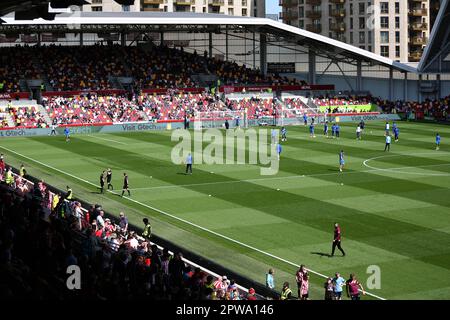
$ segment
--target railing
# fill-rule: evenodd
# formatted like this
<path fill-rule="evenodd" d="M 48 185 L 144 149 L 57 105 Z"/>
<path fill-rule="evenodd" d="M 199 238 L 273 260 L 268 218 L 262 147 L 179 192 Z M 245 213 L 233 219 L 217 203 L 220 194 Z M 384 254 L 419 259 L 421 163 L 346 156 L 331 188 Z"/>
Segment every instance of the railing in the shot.
<path fill-rule="evenodd" d="M 322 32 L 322 28 L 321 24 L 307 24 L 306 26 L 306 30 L 311 32 L 320 33 Z"/>
<path fill-rule="evenodd" d="M 428 9 L 421 8 L 423 9 L 413 9 L 409 11 L 409 14 L 413 16 L 427 16 L 428 14 Z"/>

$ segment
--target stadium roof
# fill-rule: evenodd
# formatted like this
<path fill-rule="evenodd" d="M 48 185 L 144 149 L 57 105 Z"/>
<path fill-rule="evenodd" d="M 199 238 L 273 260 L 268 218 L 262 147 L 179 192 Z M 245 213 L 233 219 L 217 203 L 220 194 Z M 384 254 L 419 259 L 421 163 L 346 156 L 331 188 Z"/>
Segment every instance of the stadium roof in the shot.
<path fill-rule="evenodd" d="M 419 64 L 418 69 L 421 73 L 450 73 L 450 0 L 443 0 L 441 3 L 441 7 L 435 22 L 433 29 L 431 33 L 429 42 L 426 48 Z"/>
<path fill-rule="evenodd" d="M 56 16 L 54 20 L 50 21 L 39 19 L 24 21 L 16 21 L 13 14 L 2 17 L 6 23 L 0 26 L 0 33 L 13 32 L 29 33 L 36 32 L 41 32 L 62 31 L 74 32 L 79 31 L 85 32 L 116 31 L 127 31 L 134 32 L 147 29 L 149 31 L 179 32 L 198 27 L 209 28 L 212 32 L 223 31 L 227 28 L 243 28 L 276 36 L 284 41 L 298 44 L 314 49 L 317 55 L 331 56 L 351 63 L 359 60 L 369 65 L 380 65 L 400 71 L 417 73 L 417 68 L 407 65 L 342 42 L 279 22 L 266 18 L 240 17 L 217 14 L 185 13 L 150 12 L 76 12 L 72 14 L 61 14 Z"/>

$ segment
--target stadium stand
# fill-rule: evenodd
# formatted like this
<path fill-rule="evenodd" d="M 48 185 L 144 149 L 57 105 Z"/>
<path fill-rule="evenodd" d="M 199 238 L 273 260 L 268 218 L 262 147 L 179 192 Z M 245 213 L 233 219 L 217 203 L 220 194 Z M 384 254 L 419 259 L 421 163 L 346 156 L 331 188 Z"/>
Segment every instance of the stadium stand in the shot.
<path fill-rule="evenodd" d="M 42 181 L 35 183 L 14 173 L 12 182 L 0 183 L 1 214 L 0 219 L 0 267 L 3 275 L 0 279 L 0 298 L 5 299 L 19 298 L 40 299 L 105 300 L 109 299 L 186 300 L 239 300 L 254 299 L 255 294 L 247 294 L 248 290 L 227 279 L 211 272 L 184 258 L 181 252 L 175 254 L 141 237 L 136 231 L 122 229 L 105 216 L 100 205 L 91 206 L 89 210 L 83 209 L 81 203 L 75 200 L 70 202 Z M 79 265 L 83 271 L 82 280 L 83 285 L 80 290 L 67 290 L 66 283 L 67 275 L 66 270 L 69 265 Z M 0 181 L 5 180 L 6 172 L 0 172 Z M 98 219 L 99 214 L 106 219 Z M 258 300 L 263 298 L 257 294 Z M 103 227 L 99 220 L 104 221 Z"/>

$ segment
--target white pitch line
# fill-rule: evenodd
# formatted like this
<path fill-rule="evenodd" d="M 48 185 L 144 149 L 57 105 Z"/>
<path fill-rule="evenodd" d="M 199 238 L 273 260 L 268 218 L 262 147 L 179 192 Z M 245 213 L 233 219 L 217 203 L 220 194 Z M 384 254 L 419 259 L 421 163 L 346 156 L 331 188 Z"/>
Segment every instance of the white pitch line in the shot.
<path fill-rule="evenodd" d="M 371 161 L 383 158 L 403 156 L 407 156 L 409 154 L 395 154 L 393 155 L 386 155 L 378 156 L 373 158 L 367 159 L 363 163 L 363 165 L 375 171 L 379 171 L 396 173 L 405 174 L 416 175 L 439 176 L 450 176 L 450 173 L 422 173 L 418 172 L 398 171 L 404 169 L 425 168 L 429 168 L 433 167 L 446 166 L 450 165 L 450 163 L 436 164 L 431 165 L 415 166 L 409 166 L 393 168 L 380 168 L 374 167 L 368 164 Z M 435 153 L 434 156 L 449 156 L 449 154 L 445 153 Z M 417 153 L 411 155 L 429 155 L 433 153 Z"/>
<path fill-rule="evenodd" d="M 115 140 L 104 138 L 92 135 L 86 135 L 86 136 L 102 140 L 110 142 L 113 142 L 119 144 L 128 145 L 128 143 L 123 142 Z"/>
<path fill-rule="evenodd" d="M 128 197 L 123 197 L 123 198 L 142 206 L 174 219 L 204 231 L 239 245 L 275 259 L 295 267 L 299 269 L 299 265 L 290 261 L 259 249 L 211 230 L 171 214 L 159 209 L 130 198 Z M 24 158 L 39 164 L 50 169 L 71 177 L 75 179 L 98 188 L 98 186 L 91 182 L 66 172 L 44 163 L 19 153 L 3 146 L 0 146 L 0 148 Z M 325 275 L 310 269 L 307 269 L 312 273 L 326 279 L 329 278 Z M 366 291 L 366 294 L 377 299 L 382 300 L 386 300 L 386 299 Z M 113 194 L 118 195 L 118 193 L 109 190 L 107 191 Z"/>

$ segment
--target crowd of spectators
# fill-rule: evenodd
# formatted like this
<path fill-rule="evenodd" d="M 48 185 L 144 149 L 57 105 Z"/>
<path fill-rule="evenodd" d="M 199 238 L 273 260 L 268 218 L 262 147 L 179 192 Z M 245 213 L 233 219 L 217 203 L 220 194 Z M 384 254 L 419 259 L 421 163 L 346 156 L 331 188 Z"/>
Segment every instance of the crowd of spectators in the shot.
<path fill-rule="evenodd" d="M 36 106 L 14 106 L 16 107 L 9 106 L 8 111 L 16 127 L 39 128 L 45 128 L 48 126 L 44 117 L 40 112 Z"/>
<path fill-rule="evenodd" d="M 439 100 L 433 100 L 427 99 L 422 103 L 410 101 L 390 101 L 379 99 L 373 99 L 373 102 L 379 106 L 384 113 L 398 113 L 400 112 L 408 114 L 415 114 L 420 113 L 424 116 L 434 117 L 435 119 L 446 120 L 449 115 L 450 95 L 444 98 Z"/>
<path fill-rule="evenodd" d="M 107 113 L 111 107 L 109 98 L 107 97 L 92 95 L 86 96 L 62 97 L 61 96 L 51 97 L 44 97 L 42 103 L 50 118 L 53 124 L 60 125 L 98 124 L 99 123 L 112 123 L 112 120 Z"/>
<path fill-rule="evenodd" d="M 134 87 L 139 89 L 152 88 L 175 88 L 198 87 L 202 85 L 194 81 L 191 76 L 197 74 L 216 75 L 221 85 L 270 85 L 285 84 L 298 85 L 306 83 L 294 79 L 290 79 L 274 74 L 263 76 L 259 70 L 255 70 L 243 65 L 215 58 L 211 58 L 206 54 L 188 53 L 181 49 L 170 48 L 166 46 L 130 47 L 115 45 L 67 46 L 51 45 L 47 46 L 21 47 L 5 48 L 1 49 L 2 57 L 0 72 L 0 91 L 13 92 L 19 91 L 19 79 L 47 79 L 54 91 L 101 90 L 115 88 L 114 83 L 110 81 L 110 77 L 132 77 L 134 81 Z"/>
<path fill-rule="evenodd" d="M 51 192 L 44 181 L 33 184 L 16 174 L 12 182 L 7 178 L 11 171 L 0 171 L 0 265 L 0 298 L 17 299 L 27 298 L 53 300 L 71 299 L 80 300 L 138 299 L 159 300 L 173 299 L 180 300 L 255 300 L 255 291 L 251 288 L 248 294 L 238 289 L 234 280 L 228 280 L 226 276 L 215 278 L 198 268 L 194 268 L 185 263 L 181 251 L 174 255 L 150 242 L 151 235 L 147 234 L 145 239 L 130 229 L 125 214 L 121 213 L 117 222 L 105 217 L 105 213 L 100 205 L 91 206 L 89 210 L 83 210 L 80 203 L 73 199 L 68 203 L 64 195 Z M 81 289 L 69 290 L 66 283 L 68 266 L 78 265 L 81 271 Z"/>
<path fill-rule="evenodd" d="M 22 79 L 35 79 L 39 78 L 39 72 L 33 62 L 33 49 L 29 47 L 15 47 L 13 48 L 0 48 L 0 92 L 12 93 L 21 91 L 19 81 Z"/>

